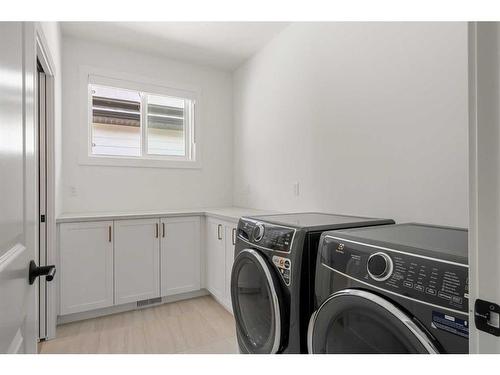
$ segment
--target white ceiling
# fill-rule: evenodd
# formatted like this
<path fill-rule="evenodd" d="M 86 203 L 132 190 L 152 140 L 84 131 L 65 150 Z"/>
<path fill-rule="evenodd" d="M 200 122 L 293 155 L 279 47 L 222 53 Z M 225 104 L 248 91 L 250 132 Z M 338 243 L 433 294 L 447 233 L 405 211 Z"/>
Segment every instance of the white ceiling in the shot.
<path fill-rule="evenodd" d="M 265 45 L 289 23 L 281 22 L 61 22 L 62 34 L 71 36 L 110 43 L 146 52 L 163 55 L 168 57 L 200 64 L 208 65 L 223 69 L 233 70 Z"/>

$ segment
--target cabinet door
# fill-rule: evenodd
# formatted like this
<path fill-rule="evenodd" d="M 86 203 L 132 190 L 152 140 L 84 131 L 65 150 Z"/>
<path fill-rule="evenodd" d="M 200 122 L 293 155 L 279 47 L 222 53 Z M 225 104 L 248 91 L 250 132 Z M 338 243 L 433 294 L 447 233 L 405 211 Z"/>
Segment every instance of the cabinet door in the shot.
<path fill-rule="evenodd" d="M 178 217 L 176 218 L 165 218 L 161 219 L 161 250 L 160 254 L 161 262 L 161 295 L 164 296 L 193 291 L 200 289 L 200 217 Z"/>
<path fill-rule="evenodd" d="M 59 225 L 59 248 L 60 266 L 58 270 L 59 274 L 60 310 L 61 315 L 79 312 L 111 306 L 113 302 L 113 221 L 102 221 L 100 222 L 64 223 Z"/>
<path fill-rule="evenodd" d="M 225 236 L 223 224 L 219 221 L 208 219 L 207 222 L 206 240 L 207 246 L 207 254 L 206 252 L 207 260 L 207 289 L 220 300 L 224 300 L 225 288 L 225 255 L 224 236 Z"/>
<path fill-rule="evenodd" d="M 232 308 L 231 297 L 231 274 L 232 268 L 234 261 L 234 251 L 235 247 L 237 223 L 225 223 L 225 239 L 226 237 L 225 246 L 225 255 L 226 259 L 225 264 L 226 275 L 225 280 L 225 300 L 228 308 Z"/>
<path fill-rule="evenodd" d="M 115 230 L 115 304 L 120 304 L 158 297 L 160 294 L 160 284 L 159 273 L 160 269 L 159 256 L 159 231 L 159 219 L 140 219 L 138 220 L 119 220 L 114 222 Z"/>

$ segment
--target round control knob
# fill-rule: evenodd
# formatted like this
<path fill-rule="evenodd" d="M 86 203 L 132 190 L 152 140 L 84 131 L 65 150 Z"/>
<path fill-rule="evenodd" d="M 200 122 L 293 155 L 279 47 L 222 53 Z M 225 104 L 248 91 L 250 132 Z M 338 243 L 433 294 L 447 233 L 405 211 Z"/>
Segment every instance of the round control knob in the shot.
<path fill-rule="evenodd" d="M 257 224 L 253 232 L 253 237 L 256 242 L 259 242 L 262 238 L 264 234 L 265 229 L 263 224 Z"/>
<path fill-rule="evenodd" d="M 377 281 L 384 281 L 390 278 L 393 272 L 393 263 L 391 258 L 387 254 L 380 252 L 378 252 L 371 255 L 368 260 L 367 265 L 367 271 L 371 278 Z"/>

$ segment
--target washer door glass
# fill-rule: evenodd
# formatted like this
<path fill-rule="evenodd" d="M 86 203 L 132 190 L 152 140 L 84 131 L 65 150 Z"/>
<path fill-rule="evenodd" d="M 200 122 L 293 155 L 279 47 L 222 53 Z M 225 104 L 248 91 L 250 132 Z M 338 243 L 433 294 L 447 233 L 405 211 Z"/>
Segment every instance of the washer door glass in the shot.
<path fill-rule="evenodd" d="M 309 332 L 309 351 L 313 353 L 364 354 L 376 353 L 399 354 L 436 353 L 437 349 L 431 339 L 408 315 L 391 303 L 381 297 L 370 292 L 359 290 L 346 290 L 334 294 L 322 305 L 312 317 Z"/>
<path fill-rule="evenodd" d="M 247 249 L 239 253 L 233 265 L 231 280 L 231 294 L 234 314 L 239 338 L 248 353 L 274 353 L 278 351 L 281 338 L 281 314 L 278 284 L 273 270 L 268 266 L 268 262 L 255 250 Z"/>

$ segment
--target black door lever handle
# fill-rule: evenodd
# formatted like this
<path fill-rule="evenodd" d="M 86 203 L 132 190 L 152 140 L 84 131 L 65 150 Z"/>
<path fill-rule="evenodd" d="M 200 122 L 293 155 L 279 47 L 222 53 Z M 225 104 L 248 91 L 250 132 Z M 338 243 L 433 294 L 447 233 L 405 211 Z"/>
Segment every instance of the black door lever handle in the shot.
<path fill-rule="evenodd" d="M 46 281 L 52 281 L 56 272 L 56 268 L 55 265 L 41 266 L 37 266 L 35 262 L 31 259 L 29 266 L 29 284 L 32 285 L 37 277 L 42 276 L 46 276 Z"/>

